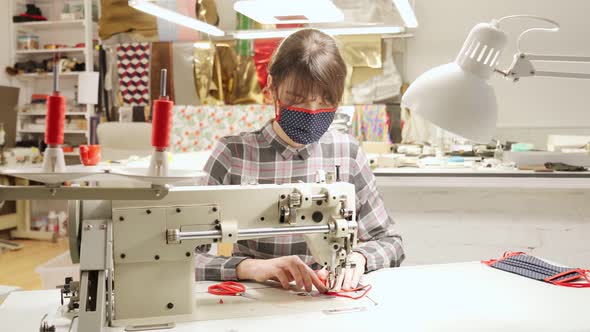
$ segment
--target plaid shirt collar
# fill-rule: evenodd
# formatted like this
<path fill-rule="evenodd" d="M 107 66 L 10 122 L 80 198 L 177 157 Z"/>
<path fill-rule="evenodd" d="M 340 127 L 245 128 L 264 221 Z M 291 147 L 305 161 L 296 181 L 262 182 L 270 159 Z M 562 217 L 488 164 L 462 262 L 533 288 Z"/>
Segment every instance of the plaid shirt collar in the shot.
<path fill-rule="evenodd" d="M 291 146 L 279 137 L 273 128 L 272 124 L 274 120 L 271 120 L 261 129 L 261 133 L 267 143 L 268 143 L 286 160 L 292 159 L 294 155 L 298 155 L 302 159 L 307 159 L 318 144 L 317 142 L 312 143 L 298 149 Z"/>

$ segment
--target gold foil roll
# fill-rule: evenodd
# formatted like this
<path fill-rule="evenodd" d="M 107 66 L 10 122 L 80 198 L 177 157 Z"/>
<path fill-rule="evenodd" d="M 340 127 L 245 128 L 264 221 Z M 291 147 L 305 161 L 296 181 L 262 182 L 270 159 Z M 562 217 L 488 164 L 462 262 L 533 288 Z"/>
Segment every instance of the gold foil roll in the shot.
<path fill-rule="evenodd" d="M 360 36 L 353 35 L 349 36 L 339 36 L 337 37 L 340 42 L 340 51 L 347 65 L 355 67 L 359 67 L 382 68 L 382 60 L 381 37 L 378 35 L 364 35 Z"/>
<path fill-rule="evenodd" d="M 215 53 L 215 49 L 212 43 L 208 42 L 198 42 L 194 44 L 193 57 L 193 69 L 195 86 L 197 95 L 202 104 L 208 104 L 209 102 L 208 98 L 213 76 L 213 70 Z"/>

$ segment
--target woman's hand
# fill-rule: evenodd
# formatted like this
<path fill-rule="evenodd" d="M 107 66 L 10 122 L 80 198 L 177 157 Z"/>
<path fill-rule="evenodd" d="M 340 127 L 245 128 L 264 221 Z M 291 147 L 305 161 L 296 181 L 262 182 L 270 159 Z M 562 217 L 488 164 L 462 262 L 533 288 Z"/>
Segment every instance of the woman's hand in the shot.
<path fill-rule="evenodd" d="M 366 260 L 365 256 L 357 252 L 352 252 L 349 256 L 349 262 L 351 263 L 351 267 L 344 269 L 344 273 L 338 276 L 335 285 L 331 291 L 350 290 L 357 288 L 359 283 L 360 279 L 365 272 Z M 320 279 L 326 280 L 328 275 L 328 270 L 323 269 L 318 272 Z"/>
<path fill-rule="evenodd" d="M 314 285 L 322 294 L 328 290 L 325 285 L 321 282 L 316 273 L 309 267 L 297 256 L 285 256 L 272 259 L 247 259 L 238 264 L 236 271 L 238 279 L 243 280 L 254 280 L 258 282 L 264 282 L 268 280 L 275 280 L 279 282 L 284 289 L 289 289 L 291 280 L 295 282 L 297 289 L 305 288 L 307 292 L 311 291 Z"/>

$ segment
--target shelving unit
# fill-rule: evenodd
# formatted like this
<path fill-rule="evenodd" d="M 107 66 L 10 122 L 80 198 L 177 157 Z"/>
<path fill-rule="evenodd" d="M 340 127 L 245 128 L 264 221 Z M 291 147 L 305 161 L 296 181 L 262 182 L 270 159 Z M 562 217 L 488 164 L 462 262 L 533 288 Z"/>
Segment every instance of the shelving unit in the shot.
<path fill-rule="evenodd" d="M 85 130 L 71 130 L 65 129 L 64 132 L 64 134 L 86 134 L 87 131 Z M 43 130 L 28 130 L 24 129 L 26 130 L 20 130 L 18 131 L 22 133 L 39 134 L 43 134 L 46 132 Z"/>
<path fill-rule="evenodd" d="M 64 20 L 46 21 L 32 22 L 14 23 L 16 31 L 34 31 L 40 29 L 45 29 L 43 30 L 52 29 L 59 29 L 57 30 L 65 29 L 69 29 L 84 26 L 86 20 L 81 19 L 77 20 Z"/>
<path fill-rule="evenodd" d="M 26 73 L 24 74 L 18 74 L 16 77 L 21 80 L 28 80 L 47 79 L 53 79 L 53 74 L 51 73 Z M 65 78 L 77 78 L 79 74 L 79 72 L 64 72 L 59 74 L 60 79 Z"/>
<path fill-rule="evenodd" d="M 30 112 L 20 112 L 19 111 L 18 116 L 45 116 L 46 114 L 45 112 L 41 112 L 34 111 Z M 68 116 L 84 116 L 88 114 L 85 112 L 66 112 L 65 114 L 66 118 Z"/>
<path fill-rule="evenodd" d="M 49 59 L 57 55 L 76 58 L 86 63 L 86 71 L 93 71 L 95 56 L 93 39 L 97 39 L 97 25 L 92 19 L 92 4 L 97 0 L 82 0 L 85 16 L 81 19 L 72 19 L 60 20 L 61 8 L 54 8 L 57 2 L 48 0 L 35 0 L 34 2 L 42 11 L 48 21 L 23 22 L 10 24 L 10 31 L 11 41 L 9 47 L 11 51 L 11 60 L 13 64 L 17 62 L 31 60 L 39 61 Z M 20 105 L 27 104 L 29 96 L 35 93 L 51 94 L 52 73 L 27 73 L 16 75 L 17 84 L 21 89 L 21 96 Z M 34 121 L 35 117 L 45 116 L 45 112 L 36 110 L 29 112 L 19 112 L 17 119 L 17 141 L 28 139 L 36 140 L 42 139 L 43 130 L 27 130 L 23 123 Z M 66 134 L 75 134 L 66 136 L 66 144 L 75 145 L 87 143 L 90 136 L 89 126 L 90 118 L 93 112 L 93 105 L 85 105 L 86 112 L 73 111 L 65 113 L 67 117 L 86 117 L 88 130 L 66 130 Z M 75 89 L 80 72 L 61 72 L 59 76 L 61 93 L 71 102 L 75 97 L 76 93 Z M 39 49 L 33 49 L 23 50 L 17 49 L 18 36 L 30 34 L 39 36 Z M 8 0 L 9 13 L 16 15 L 24 11 L 26 3 L 32 3 L 28 0 Z M 51 49 L 42 48 L 47 44 L 74 45 L 83 43 L 85 47 L 70 47 Z"/>
<path fill-rule="evenodd" d="M 27 50 L 16 50 L 15 53 L 16 55 L 37 54 L 48 54 L 52 55 L 55 53 L 75 53 L 73 52 L 81 53 L 85 53 L 85 48 L 58 48 L 56 49 L 49 49 Z"/>
<path fill-rule="evenodd" d="M 26 4 L 33 3 L 39 7 L 48 21 L 16 23 L 10 22 L 9 26 L 10 38 L 7 49 L 10 54 L 10 64 L 30 60 L 40 61 L 45 60 L 51 60 L 57 54 L 70 58 L 75 58 L 80 62 L 86 62 L 85 72 L 94 71 L 94 61 L 97 54 L 94 50 L 94 40 L 98 39 L 97 24 L 93 22 L 93 3 L 97 3 L 97 11 L 99 7 L 99 0 L 80 0 L 83 4 L 85 18 L 60 20 L 61 8 L 56 8 L 63 1 L 45 0 L 7 0 L 4 5 L 8 7 L 8 16 L 16 15 L 23 12 Z M 85 119 L 87 129 L 65 129 L 65 144 L 72 146 L 87 143 L 90 136 L 90 118 L 95 110 L 93 105 L 75 105 L 76 86 L 81 72 L 63 72 L 59 74 L 60 86 L 60 91 L 68 100 L 66 112 L 66 121 L 79 121 Z M 36 201 L 18 201 L 17 206 L 16 229 L 11 231 L 11 237 L 50 240 L 55 239 L 56 234 L 52 232 L 32 230 L 31 225 L 32 206 L 36 205 L 41 206 L 39 213 L 44 214 L 50 210 L 63 210 L 63 207 L 55 207 L 63 202 L 53 202 L 50 207 Z M 16 75 L 11 84 L 20 88 L 19 110 L 22 110 L 22 105 L 29 104 L 32 93 L 51 94 L 54 75 L 50 73 L 29 73 Z M 39 119 L 43 119 L 46 115 L 45 106 L 37 105 L 26 112 L 18 111 L 17 116 L 17 140 L 30 139 L 34 141 L 42 140 L 45 132 L 44 125 L 38 124 L 29 130 L 23 123 L 34 123 Z M 27 50 L 17 50 L 17 40 L 20 35 L 34 35 L 39 37 L 39 49 Z M 66 161 L 79 160 L 79 152 L 76 147 L 73 152 L 65 152 Z M 45 44 L 66 45 L 70 47 L 52 49 L 44 49 Z M 74 47 L 83 43 L 84 47 Z"/>

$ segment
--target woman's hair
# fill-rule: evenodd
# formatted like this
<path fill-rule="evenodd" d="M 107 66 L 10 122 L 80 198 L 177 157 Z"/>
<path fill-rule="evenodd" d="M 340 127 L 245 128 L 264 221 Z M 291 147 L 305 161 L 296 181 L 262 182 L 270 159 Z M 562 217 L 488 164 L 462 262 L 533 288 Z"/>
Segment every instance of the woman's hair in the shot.
<path fill-rule="evenodd" d="M 281 85 L 288 84 L 288 90 L 292 98 L 288 99 L 288 104 L 297 104 L 307 101 L 311 98 L 321 98 L 325 103 L 335 106 L 340 102 L 342 98 L 347 71 L 346 65 L 340 53 L 335 40 L 327 34 L 315 29 L 302 29 L 292 34 L 282 41 L 272 57 L 268 71 L 271 77 L 275 95 Z"/>

